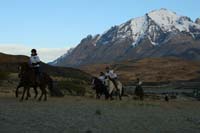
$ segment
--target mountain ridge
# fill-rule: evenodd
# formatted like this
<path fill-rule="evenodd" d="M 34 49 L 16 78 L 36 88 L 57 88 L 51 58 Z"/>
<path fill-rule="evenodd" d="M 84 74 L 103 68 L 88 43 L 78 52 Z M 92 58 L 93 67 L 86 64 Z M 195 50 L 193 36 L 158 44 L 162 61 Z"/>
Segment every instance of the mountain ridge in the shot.
<path fill-rule="evenodd" d="M 154 10 L 144 15 L 144 16 L 131 19 L 124 23 L 120 25 L 111 27 L 111 28 L 102 34 L 98 34 L 94 36 L 90 35 L 83 39 L 81 41 L 74 49 L 61 58 L 59 58 L 52 63 L 53 65 L 62 66 L 69 66 L 76 67 L 87 64 L 103 63 L 107 63 L 124 60 L 132 59 L 136 59 L 149 57 L 174 56 L 182 57 L 187 59 L 187 56 L 180 56 L 186 51 L 181 51 L 173 52 L 169 51 L 171 48 L 165 46 L 175 44 L 170 40 L 175 40 L 177 48 L 183 46 L 181 45 L 186 43 L 181 40 L 187 40 L 188 44 L 189 45 L 185 45 L 186 49 L 200 49 L 199 43 L 200 41 L 200 26 L 197 20 L 194 23 L 189 17 L 185 16 L 178 15 L 174 12 L 161 8 L 163 9 L 158 10 Z M 168 48 L 169 52 L 165 52 L 168 50 L 164 50 L 160 47 Z M 158 48 L 161 51 L 165 51 L 164 53 L 158 52 Z M 179 37 L 179 40 L 175 39 Z M 200 56 L 199 54 L 195 56 Z M 152 54 L 157 53 L 159 54 Z"/>

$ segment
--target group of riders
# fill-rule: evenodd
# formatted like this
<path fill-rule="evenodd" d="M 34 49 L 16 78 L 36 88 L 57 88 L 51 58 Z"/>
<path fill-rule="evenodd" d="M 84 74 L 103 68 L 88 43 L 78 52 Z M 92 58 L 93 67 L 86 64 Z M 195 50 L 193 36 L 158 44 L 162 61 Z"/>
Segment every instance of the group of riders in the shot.
<path fill-rule="evenodd" d="M 99 78 L 99 81 L 100 79 L 102 83 L 105 84 L 105 79 L 108 78 L 112 81 L 116 89 L 117 87 L 117 79 L 118 81 L 117 74 L 113 71 L 115 70 L 113 70 L 109 67 L 108 66 L 104 69 L 106 70 L 104 74 L 104 72 L 100 72 L 100 74 L 98 78 Z"/>
<path fill-rule="evenodd" d="M 93 80 L 93 85 L 94 85 L 93 89 L 97 90 L 96 91 L 97 96 L 99 91 L 100 93 L 99 97 L 102 93 L 102 92 L 106 95 L 111 98 L 114 90 L 115 91 L 118 92 L 121 101 L 121 97 L 123 94 L 124 89 L 121 83 L 118 79 L 118 77 L 114 70 L 107 66 L 105 69 L 105 72 L 100 72 L 100 76 L 95 78 L 99 81 L 95 82 L 97 80 Z M 30 59 L 28 64 L 29 64 L 30 69 L 32 69 L 32 72 L 34 76 L 31 76 L 34 78 L 30 79 L 29 72 L 27 76 L 26 77 L 28 78 L 22 78 L 21 76 L 21 80 L 24 79 L 26 84 L 27 81 L 33 82 L 33 84 L 36 92 L 36 87 L 39 86 L 42 91 L 43 89 L 43 93 L 41 96 L 42 98 L 42 95 L 45 95 L 45 100 L 46 98 L 45 84 L 48 84 L 50 89 L 52 90 L 52 85 L 50 77 L 46 78 L 42 76 L 46 76 L 45 75 L 42 71 L 41 73 L 40 66 L 41 62 L 36 49 L 32 49 Z M 138 84 L 137 82 L 139 88 L 135 90 L 139 90 L 140 90 L 141 83 L 138 78 Z M 50 79 L 46 81 L 43 79 Z M 28 89 L 30 86 L 29 84 L 29 87 L 27 86 Z M 17 88 L 16 95 L 18 90 Z M 19 84 L 18 89 L 20 86 Z M 43 85 L 44 83 L 44 87 Z M 139 92 L 141 91 L 137 91 Z M 23 94 L 24 96 L 24 93 Z M 22 98 L 23 100 L 23 97 Z"/>
<path fill-rule="evenodd" d="M 36 49 L 32 49 L 31 51 L 30 62 L 29 60 L 30 65 L 33 69 L 35 73 L 36 77 L 36 83 L 39 80 L 40 76 L 40 64 L 41 62 Z M 105 79 L 108 78 L 112 81 L 115 87 L 117 88 L 117 75 L 111 68 L 107 66 L 105 69 L 105 74 L 104 72 L 100 72 L 100 74 L 98 78 L 99 78 L 99 81 L 100 79 L 102 83 L 105 84 Z"/>

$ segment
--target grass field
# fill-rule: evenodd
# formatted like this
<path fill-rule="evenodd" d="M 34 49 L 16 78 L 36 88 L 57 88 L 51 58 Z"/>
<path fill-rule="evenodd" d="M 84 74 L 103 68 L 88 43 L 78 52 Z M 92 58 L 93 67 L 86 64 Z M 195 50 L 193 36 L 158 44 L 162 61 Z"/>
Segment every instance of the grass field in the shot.
<path fill-rule="evenodd" d="M 69 96 L 65 96 L 64 98 L 51 98 L 46 102 L 38 102 L 33 99 L 28 101 L 20 102 L 16 98 L 9 94 L 4 94 L 0 93 L 0 132 L 3 133 L 12 132 L 10 133 L 22 132 L 26 132 L 33 133 L 37 132 L 46 133 L 46 132 L 53 133 L 119 133 L 131 132 L 152 133 L 170 133 L 174 132 L 191 133 L 200 133 L 200 109 L 199 102 L 190 100 L 184 101 L 171 101 L 168 103 L 161 100 L 153 100 L 137 101 L 129 98 L 125 98 L 121 101 L 117 100 L 111 101 L 100 100 L 96 100 L 93 98 Z"/>

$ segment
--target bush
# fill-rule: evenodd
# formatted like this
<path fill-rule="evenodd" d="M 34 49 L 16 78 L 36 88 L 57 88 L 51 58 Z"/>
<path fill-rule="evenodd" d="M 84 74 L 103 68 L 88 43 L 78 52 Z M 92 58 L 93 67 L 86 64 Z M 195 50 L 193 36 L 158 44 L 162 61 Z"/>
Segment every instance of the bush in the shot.
<path fill-rule="evenodd" d="M 8 72 L 4 72 L 0 71 L 0 84 L 1 84 L 3 80 L 7 80 L 9 76 L 9 73 Z"/>
<path fill-rule="evenodd" d="M 8 79 L 9 75 L 9 73 L 8 72 L 4 72 L 0 71 L 0 80 L 4 80 Z"/>
<path fill-rule="evenodd" d="M 85 81 L 77 80 L 73 79 L 75 80 L 70 80 L 70 81 L 68 80 L 60 81 L 57 83 L 57 87 L 62 90 L 69 94 L 70 95 L 83 96 L 85 95 L 87 86 L 84 82 Z"/>

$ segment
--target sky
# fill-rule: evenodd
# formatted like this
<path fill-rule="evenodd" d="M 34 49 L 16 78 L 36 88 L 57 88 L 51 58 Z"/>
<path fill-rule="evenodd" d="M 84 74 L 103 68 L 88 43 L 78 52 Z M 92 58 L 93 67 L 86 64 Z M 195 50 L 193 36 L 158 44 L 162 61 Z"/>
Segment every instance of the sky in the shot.
<path fill-rule="evenodd" d="M 156 9 L 166 8 L 175 12 L 180 15 L 184 15 L 189 17 L 193 20 L 200 16 L 199 10 L 200 0 L 0 0 L 0 52 L 11 54 L 22 54 L 29 55 L 31 49 L 34 48 L 38 49 L 39 54 L 44 62 L 50 62 L 66 52 L 68 48 L 74 47 L 85 37 L 89 34 L 95 35 L 96 34 L 100 34 L 107 30 L 112 26 L 121 24 L 132 18 L 142 16 L 146 13 Z"/>

